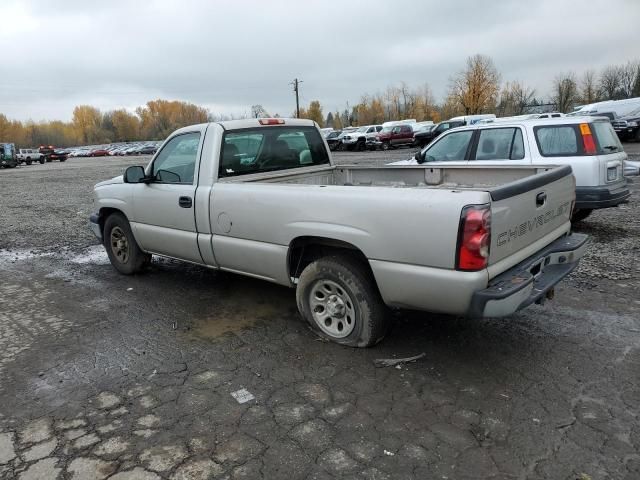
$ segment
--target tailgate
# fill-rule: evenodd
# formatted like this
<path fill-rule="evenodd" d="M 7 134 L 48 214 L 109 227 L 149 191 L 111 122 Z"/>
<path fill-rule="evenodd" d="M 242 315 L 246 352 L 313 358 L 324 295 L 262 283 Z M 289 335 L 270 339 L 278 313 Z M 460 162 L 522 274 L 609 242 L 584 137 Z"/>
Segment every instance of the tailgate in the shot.
<path fill-rule="evenodd" d="M 520 180 L 495 188 L 489 192 L 492 198 L 491 214 L 491 241 L 489 261 L 490 278 L 495 276 L 531 255 L 565 233 L 570 230 L 570 218 L 575 195 L 575 182 L 570 166 L 563 166 L 550 169 Z M 499 269 L 491 266 L 499 263 Z"/>

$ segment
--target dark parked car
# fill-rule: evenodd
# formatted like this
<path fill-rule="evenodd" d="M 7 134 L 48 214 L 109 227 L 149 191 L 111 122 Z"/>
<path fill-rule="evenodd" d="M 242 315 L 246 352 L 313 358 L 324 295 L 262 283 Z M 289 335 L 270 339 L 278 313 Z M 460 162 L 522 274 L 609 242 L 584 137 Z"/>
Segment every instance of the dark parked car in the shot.
<path fill-rule="evenodd" d="M 429 142 L 425 139 L 430 138 L 430 133 L 437 125 L 424 125 L 417 129 L 419 130 L 414 131 L 413 140 L 413 146 L 425 147 Z"/>
<path fill-rule="evenodd" d="M 136 153 L 140 155 L 152 155 L 156 153 L 157 149 L 157 147 L 153 146 L 145 146 L 141 148 L 140 148 Z"/>
<path fill-rule="evenodd" d="M 640 142 L 640 109 L 637 109 L 629 114 L 612 121 L 612 125 L 621 140 L 635 140 L 636 142 Z"/>
<path fill-rule="evenodd" d="M 433 128 L 420 136 L 418 146 L 423 147 L 427 145 L 436 138 L 442 133 L 450 129 L 462 126 L 466 124 L 464 121 L 447 121 L 439 123 Z"/>
<path fill-rule="evenodd" d="M 39 153 L 42 153 L 45 157 L 46 161 L 49 162 L 56 160 L 63 162 L 67 160 L 68 154 L 65 150 L 57 149 L 53 146 L 49 145 L 50 146 L 40 146 Z"/>
<path fill-rule="evenodd" d="M 336 150 L 336 149 L 341 142 L 339 138 L 342 132 L 342 130 L 335 130 L 331 132 L 325 137 L 325 138 L 330 150 L 332 151 Z"/>

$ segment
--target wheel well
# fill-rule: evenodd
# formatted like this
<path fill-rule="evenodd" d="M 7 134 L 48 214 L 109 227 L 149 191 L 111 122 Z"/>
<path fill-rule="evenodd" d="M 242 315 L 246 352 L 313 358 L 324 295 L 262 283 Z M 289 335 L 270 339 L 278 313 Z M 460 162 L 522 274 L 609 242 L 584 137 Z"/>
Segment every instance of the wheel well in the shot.
<path fill-rule="evenodd" d="M 115 208 L 104 207 L 99 210 L 99 219 L 100 231 L 104 234 L 104 225 L 108 217 L 114 213 L 118 213 L 122 215 L 126 218 L 128 217 L 120 210 Z"/>
<path fill-rule="evenodd" d="M 322 257 L 334 254 L 347 255 L 362 262 L 370 272 L 370 267 L 367 258 L 362 251 L 350 243 L 339 240 L 322 237 L 306 236 L 294 239 L 290 244 L 288 254 L 288 269 L 290 278 L 298 278 L 303 270 L 312 262 Z"/>

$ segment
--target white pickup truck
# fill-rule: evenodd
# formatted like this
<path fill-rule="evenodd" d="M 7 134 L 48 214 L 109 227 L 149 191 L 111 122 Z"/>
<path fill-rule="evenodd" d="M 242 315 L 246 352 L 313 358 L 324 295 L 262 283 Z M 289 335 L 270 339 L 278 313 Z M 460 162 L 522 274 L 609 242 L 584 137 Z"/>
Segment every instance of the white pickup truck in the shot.
<path fill-rule="evenodd" d="M 320 335 L 345 345 L 364 347 L 373 345 L 384 337 L 390 322 L 386 307 L 408 308 L 471 317 L 504 316 L 552 296 L 554 285 L 575 268 L 586 247 L 587 236 L 571 233 L 570 217 L 576 193 L 571 167 L 510 166 L 506 167 L 364 167 L 335 165 L 316 124 L 308 120 L 277 118 L 208 123 L 183 128 L 170 135 L 148 165 L 129 167 L 123 175 L 95 185 L 94 213 L 90 218 L 90 227 L 104 245 L 114 267 L 123 274 L 139 273 L 155 254 L 262 279 L 295 288 L 299 312 Z"/>
<path fill-rule="evenodd" d="M 25 163 L 29 165 L 36 161 L 42 164 L 46 163 L 45 162 L 45 156 L 35 149 L 19 149 L 17 154 L 17 158 L 20 163 Z"/>

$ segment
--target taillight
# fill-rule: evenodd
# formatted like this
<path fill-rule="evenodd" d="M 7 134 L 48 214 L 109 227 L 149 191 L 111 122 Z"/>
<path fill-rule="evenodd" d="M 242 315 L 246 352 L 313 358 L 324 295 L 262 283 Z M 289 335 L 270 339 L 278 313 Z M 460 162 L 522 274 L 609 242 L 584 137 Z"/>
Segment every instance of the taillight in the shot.
<path fill-rule="evenodd" d="M 461 216 L 458 237 L 456 265 L 457 270 L 472 271 L 480 270 L 487 267 L 489 255 L 491 234 L 491 214 L 490 205 L 471 205 L 463 208 Z"/>
<path fill-rule="evenodd" d="M 580 124 L 580 129 L 582 137 L 584 150 L 586 154 L 591 155 L 596 155 L 596 148 L 593 136 L 590 129 L 589 125 L 585 123 Z"/>
<path fill-rule="evenodd" d="M 262 118 L 258 120 L 261 125 L 280 125 L 285 123 L 284 119 L 280 118 Z"/>

